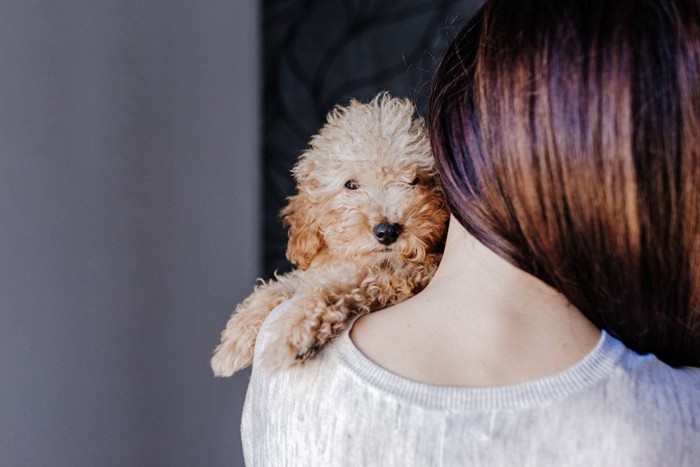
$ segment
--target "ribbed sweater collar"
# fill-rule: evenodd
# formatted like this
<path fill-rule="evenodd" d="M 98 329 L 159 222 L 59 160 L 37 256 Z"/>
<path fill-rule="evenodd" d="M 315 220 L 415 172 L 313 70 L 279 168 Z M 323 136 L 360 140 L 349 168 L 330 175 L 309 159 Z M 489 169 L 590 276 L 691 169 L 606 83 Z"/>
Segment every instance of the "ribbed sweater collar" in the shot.
<path fill-rule="evenodd" d="M 607 376 L 627 350 L 624 344 L 603 331 L 600 339 L 595 347 L 581 360 L 576 364 L 563 371 L 550 376 L 521 383 L 503 386 L 470 388 L 433 385 L 408 379 L 391 372 L 372 361 L 357 348 L 350 338 L 348 330 L 339 336 L 333 345 L 337 346 L 341 363 L 352 371 L 361 379 L 389 395 L 420 405 L 432 408 L 460 410 L 510 410 L 525 409 L 565 398 L 597 383 Z"/>

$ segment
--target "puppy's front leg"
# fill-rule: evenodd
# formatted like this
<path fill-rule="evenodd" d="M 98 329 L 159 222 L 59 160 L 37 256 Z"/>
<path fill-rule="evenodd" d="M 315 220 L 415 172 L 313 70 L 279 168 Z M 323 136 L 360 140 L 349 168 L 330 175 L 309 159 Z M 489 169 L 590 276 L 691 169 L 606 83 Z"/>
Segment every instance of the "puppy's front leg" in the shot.
<path fill-rule="evenodd" d="M 271 370 L 288 367 L 296 363 L 302 363 L 315 354 L 321 347 L 347 327 L 351 317 L 375 311 L 405 300 L 424 288 L 430 280 L 439 262 L 439 255 L 429 255 L 422 264 L 407 264 L 403 269 L 370 267 L 357 269 L 351 268 L 325 276 L 320 282 L 306 284 L 298 291 L 292 304 L 275 322 L 272 329 L 273 338 L 263 351 L 262 363 Z"/>
<path fill-rule="evenodd" d="M 262 364 L 271 371 L 291 366 L 298 363 L 302 363 L 312 356 L 326 343 L 346 326 L 349 318 L 355 313 L 354 309 L 347 306 L 346 302 L 336 295 L 327 291 L 321 293 L 317 290 L 296 295 L 292 304 L 276 321 L 271 330 L 274 337 L 266 346 L 262 355 Z"/>
<path fill-rule="evenodd" d="M 215 350 L 211 362 L 211 366 L 216 376 L 225 377 L 231 376 L 235 372 L 248 366 L 252 363 L 255 344 L 258 333 L 262 324 L 272 309 L 294 294 L 297 284 L 296 271 L 268 282 L 257 286 L 252 294 L 236 307 L 221 335 L 221 341 Z"/>

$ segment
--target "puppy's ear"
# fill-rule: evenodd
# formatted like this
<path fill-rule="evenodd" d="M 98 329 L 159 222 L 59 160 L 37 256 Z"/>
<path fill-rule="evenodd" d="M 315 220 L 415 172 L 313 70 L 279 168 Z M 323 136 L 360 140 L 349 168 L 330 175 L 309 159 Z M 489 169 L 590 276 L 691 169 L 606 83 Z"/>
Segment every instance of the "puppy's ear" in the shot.
<path fill-rule="evenodd" d="M 286 254 L 287 258 L 294 264 L 303 270 L 307 269 L 312 261 L 323 245 L 323 239 L 319 228 L 314 217 L 311 213 L 312 209 L 311 204 L 303 193 L 288 197 L 289 203 L 281 212 L 284 224 L 289 227 L 289 237 Z"/>

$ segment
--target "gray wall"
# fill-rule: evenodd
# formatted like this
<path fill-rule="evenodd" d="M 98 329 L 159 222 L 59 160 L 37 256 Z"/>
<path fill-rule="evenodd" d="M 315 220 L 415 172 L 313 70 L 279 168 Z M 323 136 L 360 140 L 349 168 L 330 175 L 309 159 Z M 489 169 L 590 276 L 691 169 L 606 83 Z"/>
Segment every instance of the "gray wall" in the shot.
<path fill-rule="evenodd" d="M 187 1 L 183 0 L 0 0 L 0 466 L 217 466 L 242 464 L 238 426 L 247 373 L 229 380 L 213 380 L 208 365 L 209 355 L 234 304 L 248 293 L 259 270 L 258 102 L 258 12 L 255 0 Z"/>

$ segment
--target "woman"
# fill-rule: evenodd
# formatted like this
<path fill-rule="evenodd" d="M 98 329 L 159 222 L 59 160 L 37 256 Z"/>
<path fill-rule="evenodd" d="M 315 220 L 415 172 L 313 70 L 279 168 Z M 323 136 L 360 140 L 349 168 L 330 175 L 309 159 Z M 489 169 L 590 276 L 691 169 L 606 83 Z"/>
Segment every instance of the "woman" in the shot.
<path fill-rule="evenodd" d="M 307 366 L 272 375 L 254 367 L 242 427 L 248 465 L 548 465 L 692 466 L 700 460 L 700 368 L 700 336 L 700 5 L 698 1 L 604 0 L 489 0 L 452 43 L 437 73 L 430 106 L 431 140 L 452 215 L 444 258 L 430 286 L 407 302 L 361 318 Z"/>

